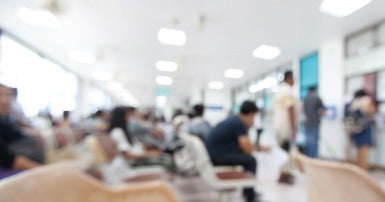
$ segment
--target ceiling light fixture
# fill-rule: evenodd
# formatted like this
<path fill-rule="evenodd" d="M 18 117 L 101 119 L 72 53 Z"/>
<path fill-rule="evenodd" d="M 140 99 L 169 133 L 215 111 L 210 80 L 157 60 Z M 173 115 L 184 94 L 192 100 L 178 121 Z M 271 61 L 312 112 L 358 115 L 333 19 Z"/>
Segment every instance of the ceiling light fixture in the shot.
<path fill-rule="evenodd" d="M 69 53 L 68 52 L 68 57 L 73 61 L 79 63 L 89 64 L 93 64 L 97 61 L 95 56 L 92 54 L 86 52 L 74 51 Z"/>
<path fill-rule="evenodd" d="M 271 60 L 275 58 L 280 55 L 280 49 L 277 47 L 266 45 L 264 44 L 258 47 L 253 51 L 253 55 L 254 57 L 262 59 Z"/>
<path fill-rule="evenodd" d="M 241 69 L 230 68 L 226 70 L 224 74 L 225 76 L 225 77 L 229 78 L 238 79 L 242 77 L 243 77 L 244 73 Z"/>
<path fill-rule="evenodd" d="M 47 10 L 39 9 L 31 9 L 27 7 L 22 7 L 17 10 L 17 16 L 21 19 L 28 24 L 32 26 L 43 27 L 55 28 L 56 29 L 62 28 L 62 24 L 58 18 L 53 14 Z"/>
<path fill-rule="evenodd" d="M 251 93 L 255 93 L 264 89 L 262 82 L 258 82 L 258 83 L 250 85 L 249 88 L 249 92 Z"/>
<path fill-rule="evenodd" d="M 212 81 L 208 83 L 209 88 L 212 89 L 218 90 L 223 88 L 224 86 L 223 82 L 217 81 Z"/>
<path fill-rule="evenodd" d="M 337 17 L 343 17 L 347 16 L 351 14 L 370 3 L 373 0 L 325 0 L 321 3 L 320 7 L 320 11 L 329 15 L 331 15 Z"/>
<path fill-rule="evenodd" d="M 178 68 L 176 63 L 174 62 L 160 60 L 156 63 L 156 67 L 159 71 L 170 72 L 175 72 L 177 69 Z"/>
<path fill-rule="evenodd" d="M 186 34 L 184 31 L 180 30 L 164 28 L 160 28 L 157 34 L 158 41 L 161 43 L 169 45 L 180 46 L 184 46 L 186 42 L 187 38 Z"/>
<path fill-rule="evenodd" d="M 278 80 L 275 78 L 271 76 L 267 77 L 263 80 L 263 87 L 266 89 L 271 88 L 277 85 L 278 84 Z"/>
<path fill-rule="evenodd" d="M 172 78 L 167 76 L 157 76 L 155 80 L 157 84 L 162 85 L 171 85 L 173 82 Z"/>

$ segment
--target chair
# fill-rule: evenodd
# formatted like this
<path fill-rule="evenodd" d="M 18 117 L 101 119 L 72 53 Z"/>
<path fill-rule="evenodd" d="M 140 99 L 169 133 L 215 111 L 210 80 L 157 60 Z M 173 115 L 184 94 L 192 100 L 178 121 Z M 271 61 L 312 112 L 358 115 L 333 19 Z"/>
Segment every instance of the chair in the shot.
<path fill-rule="evenodd" d="M 361 202 L 365 201 L 372 202 L 385 202 L 385 190 L 375 181 L 372 178 L 367 172 L 356 166 L 351 164 L 312 159 L 304 156 L 298 153 L 294 153 L 294 158 L 300 165 L 304 171 L 307 181 L 308 202 Z"/>
<path fill-rule="evenodd" d="M 111 184 L 117 184 L 125 182 L 138 182 L 158 180 L 167 180 L 169 176 L 168 175 L 163 167 L 159 166 L 145 166 L 137 168 L 130 168 L 125 160 L 117 164 L 121 165 L 117 168 L 112 168 L 106 164 L 112 161 L 118 152 L 114 143 L 107 135 L 99 134 L 101 135 L 91 135 L 87 137 L 85 141 L 88 148 L 92 153 L 95 160 L 95 164 L 100 166 L 100 167 L 105 174 L 109 173 L 109 180 Z M 119 158 L 114 160 L 120 160 Z"/>
<path fill-rule="evenodd" d="M 103 184 L 99 181 L 83 172 L 71 163 L 64 164 L 62 163 L 48 165 L 26 171 L 22 173 L 0 181 L 0 202 L 23 202 L 27 201 L 32 202 L 105 202 L 140 202 L 144 201 L 149 202 L 174 202 L 178 201 L 176 197 L 170 188 L 166 183 L 159 181 L 148 182 L 129 184 L 123 185 L 119 187 L 110 187 Z"/>
<path fill-rule="evenodd" d="M 201 140 L 197 137 L 189 134 L 181 134 L 180 137 L 185 141 L 185 147 L 189 147 L 190 150 L 195 154 L 194 159 L 195 165 L 198 170 L 200 175 L 205 182 L 211 187 L 216 190 L 220 192 L 222 201 L 230 201 L 229 193 L 237 189 L 246 188 L 252 188 L 256 185 L 255 180 L 256 179 L 254 175 L 250 173 L 233 169 L 233 167 L 215 167 L 212 163 L 205 146 Z"/>

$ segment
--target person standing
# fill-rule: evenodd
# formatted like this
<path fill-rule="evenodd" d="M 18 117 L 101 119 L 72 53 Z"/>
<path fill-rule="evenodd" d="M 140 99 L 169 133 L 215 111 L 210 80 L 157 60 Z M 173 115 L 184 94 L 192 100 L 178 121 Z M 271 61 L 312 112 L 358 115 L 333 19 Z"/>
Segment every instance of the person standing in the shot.
<path fill-rule="evenodd" d="M 308 94 L 304 100 L 303 107 L 306 119 L 304 123 L 305 129 L 306 139 L 305 154 L 310 157 L 315 158 L 319 157 L 318 156 L 318 147 L 319 133 L 320 119 L 325 110 L 325 108 L 321 99 L 317 94 L 316 92 L 316 88 L 317 87 L 313 86 L 308 89 Z"/>
<path fill-rule="evenodd" d="M 352 140 L 357 148 L 357 155 L 356 164 L 363 169 L 368 170 L 369 168 L 369 155 L 370 149 L 373 144 L 372 123 L 374 116 L 376 112 L 376 107 L 373 99 L 369 96 L 365 90 L 362 89 L 355 92 L 354 97 L 348 109 L 353 113 L 360 113 L 361 118 L 365 120 L 362 124 L 362 129 L 359 131 L 353 132 L 349 134 Z"/>
<path fill-rule="evenodd" d="M 250 154 L 258 148 L 250 141 L 248 134 L 248 130 L 254 123 L 254 119 L 255 115 L 259 110 L 253 101 L 245 101 L 241 106 L 240 113 L 237 115 L 228 117 L 213 128 L 206 140 L 206 145 L 211 159 L 214 165 L 228 165 L 232 166 L 239 165 L 243 167 L 245 171 L 248 171 L 254 174 L 256 173 L 257 163 L 255 158 Z M 243 192 L 244 196 L 248 202 L 252 202 L 259 201 L 256 193 L 253 188 L 246 188 Z"/>
<path fill-rule="evenodd" d="M 296 137 L 297 127 L 297 112 L 296 108 L 298 101 L 295 99 L 293 90 L 294 80 L 292 71 L 286 71 L 284 74 L 284 80 L 275 94 L 274 101 L 274 129 L 277 140 L 280 147 L 288 153 L 290 152 L 291 146 L 295 141 Z M 292 162 L 289 158 L 289 161 L 284 164 L 281 169 L 281 173 L 278 182 L 290 185 L 294 183 L 294 178 L 291 173 L 292 167 Z"/>

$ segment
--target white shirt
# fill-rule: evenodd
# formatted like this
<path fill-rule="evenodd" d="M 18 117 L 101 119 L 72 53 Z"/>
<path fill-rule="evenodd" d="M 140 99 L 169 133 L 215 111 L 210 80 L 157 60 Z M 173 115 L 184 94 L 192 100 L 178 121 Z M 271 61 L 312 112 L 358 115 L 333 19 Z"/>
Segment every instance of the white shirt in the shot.
<path fill-rule="evenodd" d="M 112 139 L 115 143 L 117 145 L 117 149 L 121 152 L 129 152 L 135 154 L 142 154 L 144 153 L 144 149 L 142 144 L 140 142 L 136 141 L 132 144 L 129 143 L 124 132 L 121 128 L 114 128 L 110 133 L 110 135 Z"/>
<path fill-rule="evenodd" d="M 282 83 L 278 91 L 276 93 L 274 99 L 274 117 L 273 121 L 274 125 L 274 130 L 278 138 L 278 139 L 282 139 L 289 138 L 291 134 L 291 128 L 288 109 L 291 107 L 296 106 L 297 102 L 294 96 L 293 87 L 287 84 L 288 83 Z"/>

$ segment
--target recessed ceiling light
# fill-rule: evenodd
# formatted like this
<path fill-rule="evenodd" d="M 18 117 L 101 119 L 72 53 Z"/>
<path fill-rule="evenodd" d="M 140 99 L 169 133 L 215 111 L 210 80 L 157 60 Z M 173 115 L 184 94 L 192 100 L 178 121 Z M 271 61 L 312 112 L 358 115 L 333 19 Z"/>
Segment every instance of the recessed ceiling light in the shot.
<path fill-rule="evenodd" d="M 178 46 L 184 46 L 186 42 L 187 38 L 187 37 L 184 31 L 180 30 L 170 29 L 166 28 L 163 28 L 159 29 L 157 36 L 159 42 L 164 44 Z"/>
<path fill-rule="evenodd" d="M 156 83 L 160 85 L 171 85 L 173 82 L 172 78 L 167 76 L 157 76 L 156 79 Z"/>
<path fill-rule="evenodd" d="M 94 79 L 102 81 L 109 81 L 113 79 L 113 75 L 109 72 L 104 71 L 100 70 L 95 70 L 93 73 L 93 75 Z"/>
<path fill-rule="evenodd" d="M 331 15 L 337 17 L 344 17 L 349 15 L 353 13 L 371 2 L 373 0 L 325 0 L 321 3 L 320 7 L 320 11 L 329 15 Z"/>
<path fill-rule="evenodd" d="M 244 73 L 241 69 L 230 68 L 226 70 L 224 74 L 225 76 L 225 77 L 229 78 L 238 79 L 242 77 L 243 77 Z"/>
<path fill-rule="evenodd" d="M 57 17 L 47 10 L 39 9 L 31 9 L 27 7 L 22 7 L 17 10 L 17 13 L 18 17 L 28 24 L 32 26 L 45 27 L 53 28 L 57 29 L 62 28 L 62 24 L 58 19 Z"/>
<path fill-rule="evenodd" d="M 85 52 L 75 51 L 73 51 L 69 53 L 68 56 L 71 60 L 78 63 L 91 64 L 96 63 L 96 57 L 92 54 Z"/>
<path fill-rule="evenodd" d="M 249 87 L 249 91 L 250 93 L 254 93 L 260 91 L 264 89 L 262 82 L 258 82 L 258 83 L 250 85 Z"/>
<path fill-rule="evenodd" d="M 218 90 L 223 88 L 224 86 L 223 82 L 217 81 L 212 81 L 208 83 L 209 88 L 212 89 Z"/>
<path fill-rule="evenodd" d="M 271 60 L 275 58 L 280 55 L 280 49 L 277 47 L 266 45 L 264 44 L 256 48 L 253 52 L 254 57 L 269 60 Z"/>
<path fill-rule="evenodd" d="M 266 89 L 276 86 L 278 83 L 278 82 L 277 78 L 270 76 L 268 77 L 266 77 L 263 81 L 263 87 Z"/>
<path fill-rule="evenodd" d="M 177 64 L 174 62 L 159 60 L 156 64 L 156 66 L 159 71 L 170 72 L 175 72 L 177 69 Z"/>

